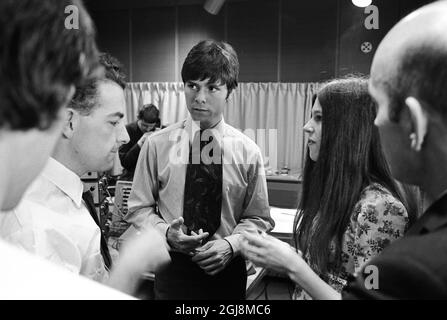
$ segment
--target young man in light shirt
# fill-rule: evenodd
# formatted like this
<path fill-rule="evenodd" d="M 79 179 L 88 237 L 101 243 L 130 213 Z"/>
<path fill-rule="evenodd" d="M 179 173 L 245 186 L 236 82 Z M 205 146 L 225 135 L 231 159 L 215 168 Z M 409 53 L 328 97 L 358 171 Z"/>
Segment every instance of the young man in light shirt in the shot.
<path fill-rule="evenodd" d="M 191 49 L 182 67 L 182 78 L 185 85 L 185 98 L 190 115 L 187 119 L 151 135 L 143 145 L 137 165 L 129 202 L 129 213 L 127 220 L 140 228 L 155 226 L 170 244 L 172 261 L 166 269 L 155 274 L 155 299 L 244 299 L 247 279 L 245 261 L 240 255 L 241 233 L 245 230 L 269 231 L 273 225 L 269 209 L 266 182 L 261 152 L 255 143 L 239 131 L 224 122 L 223 113 L 228 97 L 237 84 L 239 65 L 236 53 L 228 43 L 214 41 L 202 41 Z"/>

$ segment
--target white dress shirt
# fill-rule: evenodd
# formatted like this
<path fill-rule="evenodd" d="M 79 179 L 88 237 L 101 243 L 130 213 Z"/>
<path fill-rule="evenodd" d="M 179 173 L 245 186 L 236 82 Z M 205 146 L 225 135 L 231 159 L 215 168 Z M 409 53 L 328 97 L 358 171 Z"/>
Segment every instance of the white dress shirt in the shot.
<path fill-rule="evenodd" d="M 100 230 L 91 216 L 82 199 L 83 187 L 82 181 L 76 174 L 51 157 L 41 175 L 35 180 L 27 191 L 22 201 L 16 209 L 0 215 L 0 236 L 7 241 L 28 251 L 34 253 L 59 265 L 73 272 L 78 273 L 94 280 L 102 282 L 108 275 L 100 250 Z"/>
<path fill-rule="evenodd" d="M 2 258 L 0 265 L 0 300 L 25 299 L 37 299 L 64 300 L 68 299 L 85 300 L 126 300 L 135 298 L 118 291 L 67 271 L 41 258 L 18 249 L 0 240 L 0 254 Z"/>

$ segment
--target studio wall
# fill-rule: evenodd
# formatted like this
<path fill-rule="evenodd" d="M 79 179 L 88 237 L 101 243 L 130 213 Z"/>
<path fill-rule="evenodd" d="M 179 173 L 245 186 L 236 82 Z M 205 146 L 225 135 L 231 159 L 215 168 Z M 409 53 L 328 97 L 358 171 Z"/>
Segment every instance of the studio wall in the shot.
<path fill-rule="evenodd" d="M 119 58 L 125 66 L 131 82 L 172 82 L 181 81 L 181 66 L 189 49 L 200 40 L 210 38 L 227 41 L 235 47 L 239 55 L 241 65 L 240 82 L 316 82 L 351 73 L 360 73 L 367 74 L 377 45 L 389 29 L 406 13 L 430 1 L 424 0 L 373 0 L 373 4 L 379 8 L 379 29 L 367 30 L 364 25 L 365 18 L 369 15 L 364 13 L 364 9 L 353 6 L 350 0 L 315 0 L 309 1 L 287 0 L 228 0 L 216 16 L 207 13 L 203 8 L 203 1 L 193 0 L 162 1 L 158 0 L 136 0 L 118 1 L 92 0 L 87 2 L 98 29 L 98 41 L 102 50 L 108 51 Z M 365 53 L 361 49 L 363 42 L 371 43 L 371 51 Z"/>

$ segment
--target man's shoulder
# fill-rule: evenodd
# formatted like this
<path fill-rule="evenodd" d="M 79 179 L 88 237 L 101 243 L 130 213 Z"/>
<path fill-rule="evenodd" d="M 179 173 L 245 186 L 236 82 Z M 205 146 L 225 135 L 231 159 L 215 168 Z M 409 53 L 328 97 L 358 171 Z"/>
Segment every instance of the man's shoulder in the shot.
<path fill-rule="evenodd" d="M 421 235 L 414 235 L 406 236 L 394 242 L 386 248 L 377 256 L 368 262 L 362 271 L 355 278 L 351 278 L 343 293 L 343 299 L 447 299 L 447 293 L 447 259 L 447 229 L 439 230 Z M 371 287 L 373 283 L 377 287 Z"/>
<path fill-rule="evenodd" d="M 226 142 L 239 143 L 247 150 L 256 153 L 260 152 L 260 149 L 256 142 L 254 141 L 240 130 L 235 128 L 231 125 L 225 124 L 225 129 L 224 138 Z"/>
<path fill-rule="evenodd" d="M 447 226 L 433 232 L 429 232 L 424 234 L 418 235 L 407 235 L 403 237 L 397 241 L 387 248 L 387 255 L 392 256 L 396 254 L 403 253 L 414 256 L 428 256 L 434 259 L 442 259 L 438 256 L 436 257 L 432 254 L 436 251 L 443 252 L 447 252 Z M 445 256 L 446 262 L 447 260 L 447 256 Z"/>
<path fill-rule="evenodd" d="M 382 268 L 390 272 L 387 274 L 392 276 L 393 272 L 407 272 L 410 274 L 414 272 L 420 273 L 422 270 L 427 273 L 436 273 L 436 276 L 443 279 L 447 287 L 447 268 L 443 267 L 447 264 L 447 227 L 435 231 L 420 235 L 407 235 L 395 241 L 383 250 L 381 254 L 371 261 L 370 264 L 375 265 L 380 269 Z"/>
<path fill-rule="evenodd" d="M 149 139 L 156 143 L 159 142 L 166 142 L 170 135 L 177 132 L 179 130 L 183 129 L 185 126 L 185 120 L 182 120 L 167 127 L 155 132 L 151 135 L 150 135 Z"/>
<path fill-rule="evenodd" d="M 28 188 L 22 199 L 36 202 L 45 201 L 53 195 L 58 189 L 54 183 L 47 177 L 45 176 L 45 172 L 42 172 L 31 184 Z"/>
<path fill-rule="evenodd" d="M 34 215 L 47 216 L 62 215 L 60 214 L 68 209 L 67 205 L 72 205 L 72 200 L 64 191 L 44 175 L 40 175 L 32 184 L 28 189 L 24 196 L 21 204 L 18 208 L 26 211 L 35 212 L 37 213 Z"/>
<path fill-rule="evenodd" d="M 0 233 L 3 238 L 8 239 L 12 242 L 16 242 L 22 244 L 24 240 L 27 244 L 30 236 L 45 233 L 48 228 L 54 224 L 57 219 L 55 212 L 43 204 L 27 198 L 24 198 L 17 207 L 10 211 L 3 213 L 0 220 L 1 225 L 0 229 Z"/>

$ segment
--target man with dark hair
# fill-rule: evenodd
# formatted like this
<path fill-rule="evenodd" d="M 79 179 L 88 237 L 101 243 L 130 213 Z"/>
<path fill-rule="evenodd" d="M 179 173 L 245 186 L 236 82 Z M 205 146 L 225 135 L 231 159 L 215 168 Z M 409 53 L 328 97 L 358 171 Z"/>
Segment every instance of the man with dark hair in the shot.
<path fill-rule="evenodd" d="M 98 64 L 93 25 L 81 2 L 74 0 L 2 0 L 0 4 L 0 77 L 2 81 L 0 88 L 0 174 L 0 211 L 13 209 L 18 203 L 29 184 L 43 168 L 59 137 L 64 121 L 64 108 L 73 95 L 75 87 L 98 76 L 101 72 Z M 100 298 L 120 299 L 128 297 L 67 272 L 47 262 L 8 245 L 0 240 L 0 251 L 2 259 L 0 266 L 0 299 L 31 298 L 35 299 Z M 63 28 L 65 19 L 64 8 L 73 4 L 79 9 L 79 28 L 76 32 Z M 10 221 L 9 216 L 0 212 L 0 231 L 7 229 Z M 21 220 L 16 220 L 12 223 L 19 224 Z"/>
<path fill-rule="evenodd" d="M 11 149 L 2 149 L 1 155 L 2 159 L 1 167 L 4 171 L 0 184 L 2 190 L 8 190 L 8 197 L 0 197 L 3 210 L 14 208 L 20 200 L 25 189 L 43 167 L 56 141 L 63 119 L 62 106 L 66 105 L 73 95 L 75 87 L 82 84 L 87 74 L 93 75 L 98 68 L 92 21 L 79 1 L 22 1 L 6 0 L 0 2 L 0 69 L 2 81 L 0 88 L 0 129 L 12 139 L 8 139 L 2 134 L 2 143 L 11 143 Z M 77 5 L 80 13 L 79 18 L 80 28 L 76 33 L 59 26 L 64 24 L 64 8 L 73 3 Z M 53 52 L 60 53 L 59 59 L 53 59 Z M 27 139 L 29 146 L 20 145 Z M 13 144 L 13 137 L 18 141 Z M 53 20 L 53 24 L 46 21 Z"/>
<path fill-rule="evenodd" d="M 119 178 L 123 180 L 133 180 L 134 173 L 141 148 L 144 142 L 148 136 L 160 129 L 160 125 L 161 123 L 158 108 L 153 104 L 144 104 L 139 110 L 137 116 L 137 121 L 131 123 L 125 126 L 130 138 L 130 142 L 122 146 L 119 151 L 119 155 L 122 166 L 125 170 L 124 174 Z"/>
<path fill-rule="evenodd" d="M 214 41 L 202 41 L 191 49 L 182 67 L 182 78 L 185 85 L 185 98 L 190 116 L 185 120 L 151 135 L 144 144 L 138 161 L 131 193 L 129 200 L 129 214 L 126 219 L 140 229 L 152 224 L 165 236 L 171 248 L 171 264 L 155 276 L 155 294 L 157 299 L 244 299 L 247 279 L 245 261 L 240 254 L 241 244 L 241 233 L 246 230 L 269 231 L 273 225 L 269 210 L 266 182 L 261 152 L 255 143 L 239 131 L 224 122 L 223 113 L 228 97 L 237 84 L 239 65 L 236 53 L 228 43 Z"/>
<path fill-rule="evenodd" d="M 97 171 L 102 172 L 111 169 L 119 147 L 129 140 L 123 121 L 125 109 L 124 88 L 124 76 L 120 70 L 118 62 L 108 54 L 101 54 L 99 60 L 106 74 L 98 79 L 92 79 L 77 87 L 74 96 L 66 109 L 65 122 L 60 139 L 56 145 L 55 150 L 41 174 L 33 183 L 24 196 L 24 200 L 17 209 L 11 212 L 10 222 L 16 220 L 21 221 L 19 225 L 5 223 L 1 234 L 4 238 L 56 263 L 72 271 L 98 281 L 104 281 L 108 276 L 107 270 L 111 265 L 111 259 L 104 239 L 101 239 L 101 230 L 92 217 L 96 218 L 88 199 L 88 194 L 83 194 L 83 185 L 80 177 L 89 171 Z"/>
<path fill-rule="evenodd" d="M 447 1 L 437 1 L 414 12 L 397 24 L 386 36 L 378 48 L 374 58 L 371 70 L 370 92 L 377 102 L 379 107 L 375 122 L 382 136 L 382 143 L 394 177 L 405 183 L 417 185 L 425 192 L 424 206 L 426 210 L 422 217 L 408 230 L 405 236 L 388 247 L 377 257 L 369 262 L 357 279 L 350 282 L 343 295 L 344 299 L 447 299 L 447 124 L 447 18 Z"/>
<path fill-rule="evenodd" d="M 73 253 L 65 236 L 43 226 L 47 222 L 46 218 L 57 215 L 46 207 L 46 198 L 32 205 L 32 211 L 26 212 L 24 220 L 2 211 L 13 209 L 20 200 L 29 184 L 41 171 L 61 134 L 65 122 L 66 112 L 65 107 L 72 97 L 76 87 L 80 87 L 96 81 L 103 76 L 103 69 L 99 63 L 92 22 L 82 3 L 76 0 L 2 0 L 0 4 L 0 77 L 2 81 L 0 88 L 0 172 L 2 177 L 0 184 L 0 234 L 7 234 L 22 226 L 29 228 L 26 234 L 17 234 L 40 244 L 47 241 L 58 251 L 68 256 Z M 0 240 L 0 252 L 3 260 L 0 266 L 0 299 L 6 299 L 129 299 L 129 297 L 69 272 L 44 260 L 8 245 Z M 162 238 L 152 229 L 129 242 L 126 250 L 122 251 L 107 283 L 114 288 L 133 294 L 142 272 L 157 268 L 169 260 Z M 79 30 L 64 29 L 65 8 L 75 6 L 79 15 Z M 71 228 L 75 229 L 80 226 L 72 223 Z M 41 233 L 33 239 L 36 230 Z M 24 249 L 34 250 L 25 245 Z M 14 237 L 7 239 L 16 242 Z"/>

